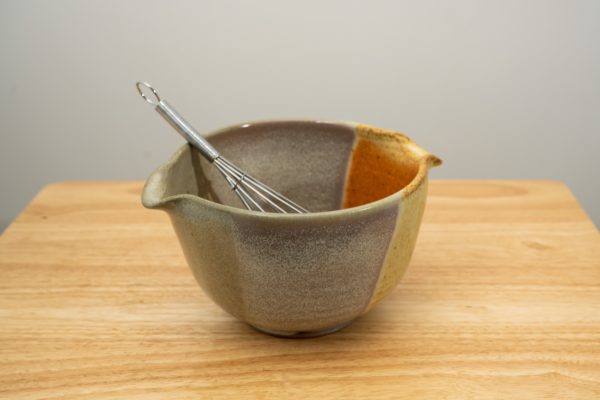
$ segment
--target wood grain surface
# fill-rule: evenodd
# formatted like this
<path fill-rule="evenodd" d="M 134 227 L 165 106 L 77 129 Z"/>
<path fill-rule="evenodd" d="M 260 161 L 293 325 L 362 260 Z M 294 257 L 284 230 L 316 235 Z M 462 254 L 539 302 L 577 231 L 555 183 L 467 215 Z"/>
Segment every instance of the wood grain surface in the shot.
<path fill-rule="evenodd" d="M 47 185 L 0 238 L 0 399 L 197 399 L 262 398 L 333 399 L 348 398 L 399 399 L 600 399 L 600 235 L 564 184 L 551 181 L 432 181 L 424 221 L 413 260 L 403 281 L 387 299 L 344 331 L 323 338 L 300 340 L 279 339 L 259 333 L 220 310 L 199 289 L 186 265 L 165 213 L 146 210 L 140 205 L 141 182 L 70 182 Z"/>

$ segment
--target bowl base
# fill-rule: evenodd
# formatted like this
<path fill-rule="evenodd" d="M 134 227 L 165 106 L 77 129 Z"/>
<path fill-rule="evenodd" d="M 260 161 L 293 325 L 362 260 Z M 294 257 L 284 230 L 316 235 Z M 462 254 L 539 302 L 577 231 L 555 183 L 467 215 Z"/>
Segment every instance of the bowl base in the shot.
<path fill-rule="evenodd" d="M 295 339 L 302 338 L 312 338 L 316 337 L 323 336 L 336 332 L 350 325 L 354 320 L 350 320 L 341 324 L 321 330 L 317 331 L 282 331 L 267 329 L 252 325 L 251 326 L 257 330 L 263 333 L 278 337 Z"/>

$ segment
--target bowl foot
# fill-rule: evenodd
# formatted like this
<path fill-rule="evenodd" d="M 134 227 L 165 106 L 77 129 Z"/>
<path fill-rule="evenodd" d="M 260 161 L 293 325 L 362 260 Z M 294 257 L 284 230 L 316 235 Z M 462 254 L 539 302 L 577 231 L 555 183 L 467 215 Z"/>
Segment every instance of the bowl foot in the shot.
<path fill-rule="evenodd" d="M 257 326 L 251 325 L 252 327 L 261 332 L 274 336 L 284 338 L 312 338 L 316 337 L 323 336 L 336 332 L 350 325 L 354 320 L 350 320 L 341 324 L 321 330 L 317 331 L 282 331 L 274 330 L 263 328 Z"/>

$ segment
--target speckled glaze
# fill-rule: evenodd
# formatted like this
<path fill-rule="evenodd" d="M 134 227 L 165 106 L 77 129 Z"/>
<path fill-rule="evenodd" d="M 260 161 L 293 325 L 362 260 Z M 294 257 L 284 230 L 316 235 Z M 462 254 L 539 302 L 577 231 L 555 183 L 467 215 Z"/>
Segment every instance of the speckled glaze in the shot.
<path fill-rule="evenodd" d="M 148 178 L 141 200 L 146 207 L 165 210 L 170 217 L 186 258 L 199 284 L 214 301 L 231 314 L 264 332 L 285 337 L 318 336 L 336 331 L 367 311 L 388 294 L 400 280 L 408 264 L 415 244 L 426 199 L 428 169 L 441 161 L 400 133 L 348 122 L 290 121 L 273 121 L 237 125 L 215 132 L 209 139 L 226 157 L 257 178 L 312 211 L 308 214 L 282 214 L 253 212 L 241 209 L 237 199 L 217 170 L 186 144 Z"/>

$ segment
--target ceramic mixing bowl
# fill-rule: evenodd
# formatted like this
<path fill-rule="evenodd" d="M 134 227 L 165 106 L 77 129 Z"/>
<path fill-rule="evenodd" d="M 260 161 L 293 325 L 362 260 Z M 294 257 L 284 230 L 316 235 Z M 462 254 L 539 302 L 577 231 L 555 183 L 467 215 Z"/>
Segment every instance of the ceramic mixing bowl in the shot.
<path fill-rule="evenodd" d="M 350 122 L 293 121 L 254 122 L 230 127 L 209 135 L 209 141 L 227 158 L 252 175 L 311 211 L 307 214 L 283 214 L 254 212 L 240 208 L 239 201 L 218 171 L 187 144 L 148 178 L 142 196 L 143 204 L 149 208 L 164 210 L 168 213 L 188 263 L 198 283 L 211 298 L 227 312 L 266 333 L 287 337 L 316 336 L 336 331 L 370 309 L 392 291 L 403 275 L 414 248 L 426 200 L 428 170 L 442 162 L 400 133 Z"/>

